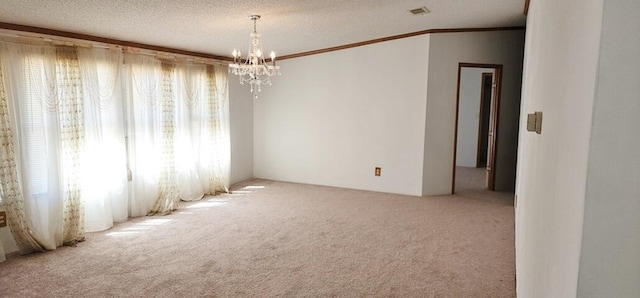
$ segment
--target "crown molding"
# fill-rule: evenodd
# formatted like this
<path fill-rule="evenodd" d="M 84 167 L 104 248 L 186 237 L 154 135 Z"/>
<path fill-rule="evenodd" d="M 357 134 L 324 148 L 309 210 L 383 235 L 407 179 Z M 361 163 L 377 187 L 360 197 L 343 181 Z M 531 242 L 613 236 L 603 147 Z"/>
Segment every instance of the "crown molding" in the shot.
<path fill-rule="evenodd" d="M 0 22 L 0 29 L 34 33 L 95 42 L 116 45 L 126 47 L 130 47 L 169 53 L 223 61 L 234 61 L 231 57 L 210 54 L 147 44 L 108 38 L 85 34 L 24 25 Z M 365 41 L 344 45 L 281 56 L 278 60 L 284 60 L 325 53 L 373 44 L 388 41 L 416 36 L 428 34 L 449 33 L 483 32 L 492 31 L 519 30 L 525 30 L 522 25 L 517 27 L 458 28 L 446 29 L 431 29 L 391 36 Z"/>
<path fill-rule="evenodd" d="M 519 26 L 517 27 L 505 27 L 483 28 L 464 28 L 442 29 L 431 29 L 402 34 L 355 43 L 305 52 L 281 56 L 278 60 L 283 60 L 296 58 L 330 52 L 368 45 L 383 42 L 427 34 L 450 33 L 482 32 L 491 31 L 520 30 L 524 30 L 525 26 Z"/>

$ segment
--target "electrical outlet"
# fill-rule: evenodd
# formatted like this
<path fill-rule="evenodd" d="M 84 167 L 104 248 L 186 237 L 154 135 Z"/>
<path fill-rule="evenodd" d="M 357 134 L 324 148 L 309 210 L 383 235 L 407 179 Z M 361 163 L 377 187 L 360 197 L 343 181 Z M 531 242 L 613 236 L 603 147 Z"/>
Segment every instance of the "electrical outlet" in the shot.
<path fill-rule="evenodd" d="M 375 176 L 381 176 L 381 168 L 379 167 L 375 167 L 375 171 L 374 172 Z"/>
<path fill-rule="evenodd" d="M 4 212 L 0 212 L 0 227 L 6 227 L 7 225 L 6 212 L 2 211 Z"/>

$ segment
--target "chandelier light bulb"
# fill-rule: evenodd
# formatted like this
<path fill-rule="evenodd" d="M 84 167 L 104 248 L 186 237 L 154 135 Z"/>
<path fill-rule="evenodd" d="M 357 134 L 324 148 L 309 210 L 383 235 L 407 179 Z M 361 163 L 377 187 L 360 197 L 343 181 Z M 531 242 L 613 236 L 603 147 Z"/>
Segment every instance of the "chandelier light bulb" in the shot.
<path fill-rule="evenodd" d="M 232 56 L 235 58 L 237 58 L 237 53 L 238 53 L 236 49 L 234 47 L 233 53 L 232 51 Z"/>
<path fill-rule="evenodd" d="M 272 60 L 275 60 L 276 55 L 274 51 L 271 51 L 270 56 Z"/>
<path fill-rule="evenodd" d="M 263 56 L 262 55 L 262 52 L 259 48 L 256 52 L 256 56 L 259 57 Z"/>

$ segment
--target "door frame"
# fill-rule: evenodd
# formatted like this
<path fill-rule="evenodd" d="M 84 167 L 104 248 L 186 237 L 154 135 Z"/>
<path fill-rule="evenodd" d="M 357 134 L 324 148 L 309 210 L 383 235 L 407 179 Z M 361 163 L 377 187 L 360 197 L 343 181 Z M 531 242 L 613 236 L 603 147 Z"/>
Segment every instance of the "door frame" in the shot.
<path fill-rule="evenodd" d="M 491 99 L 491 94 L 488 100 L 485 96 L 486 92 L 485 87 L 485 82 L 486 78 L 490 78 L 492 81 L 492 89 L 493 87 L 493 83 L 494 73 L 482 73 L 482 79 L 480 105 L 478 123 L 479 121 L 478 130 L 478 138 L 476 156 L 476 168 L 480 168 L 480 156 L 482 141 L 482 133 L 483 115 L 485 111 L 484 108 L 486 101 Z M 491 93 L 493 96 L 493 89 Z"/>
<path fill-rule="evenodd" d="M 498 128 L 501 86 L 502 80 L 502 73 L 503 65 L 498 64 L 465 63 L 461 61 L 458 66 L 455 117 L 454 142 L 453 150 L 452 171 L 452 179 L 451 194 L 455 194 L 456 162 L 457 154 L 458 132 L 460 89 L 461 72 L 463 67 L 476 68 L 494 68 L 494 83 L 490 108 L 489 138 L 488 142 L 489 150 L 487 157 L 487 168 L 489 168 L 488 179 L 488 185 L 487 189 L 494 191 L 495 189 L 496 158 L 497 152 Z"/>

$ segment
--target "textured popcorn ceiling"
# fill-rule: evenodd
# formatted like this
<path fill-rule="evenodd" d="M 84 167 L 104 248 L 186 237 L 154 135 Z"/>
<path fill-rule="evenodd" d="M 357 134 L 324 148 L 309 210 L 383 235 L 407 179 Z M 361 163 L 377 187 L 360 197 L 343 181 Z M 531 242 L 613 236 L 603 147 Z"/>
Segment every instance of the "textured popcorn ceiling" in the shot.
<path fill-rule="evenodd" d="M 253 23 L 247 17 L 252 14 L 261 15 L 257 28 L 262 37 L 265 51 L 276 50 L 279 56 L 326 48 L 429 29 L 518 26 L 526 24 L 523 12 L 525 0 L 316 0 L 268 0 L 260 1 L 238 0 L 226 1 L 216 0 L 47 0 L 0 0 L 0 22 L 11 23 L 79 33 L 218 55 L 229 56 L 233 47 L 246 52 Z M 425 6 L 432 11 L 427 15 L 413 16 L 408 10 Z"/>

